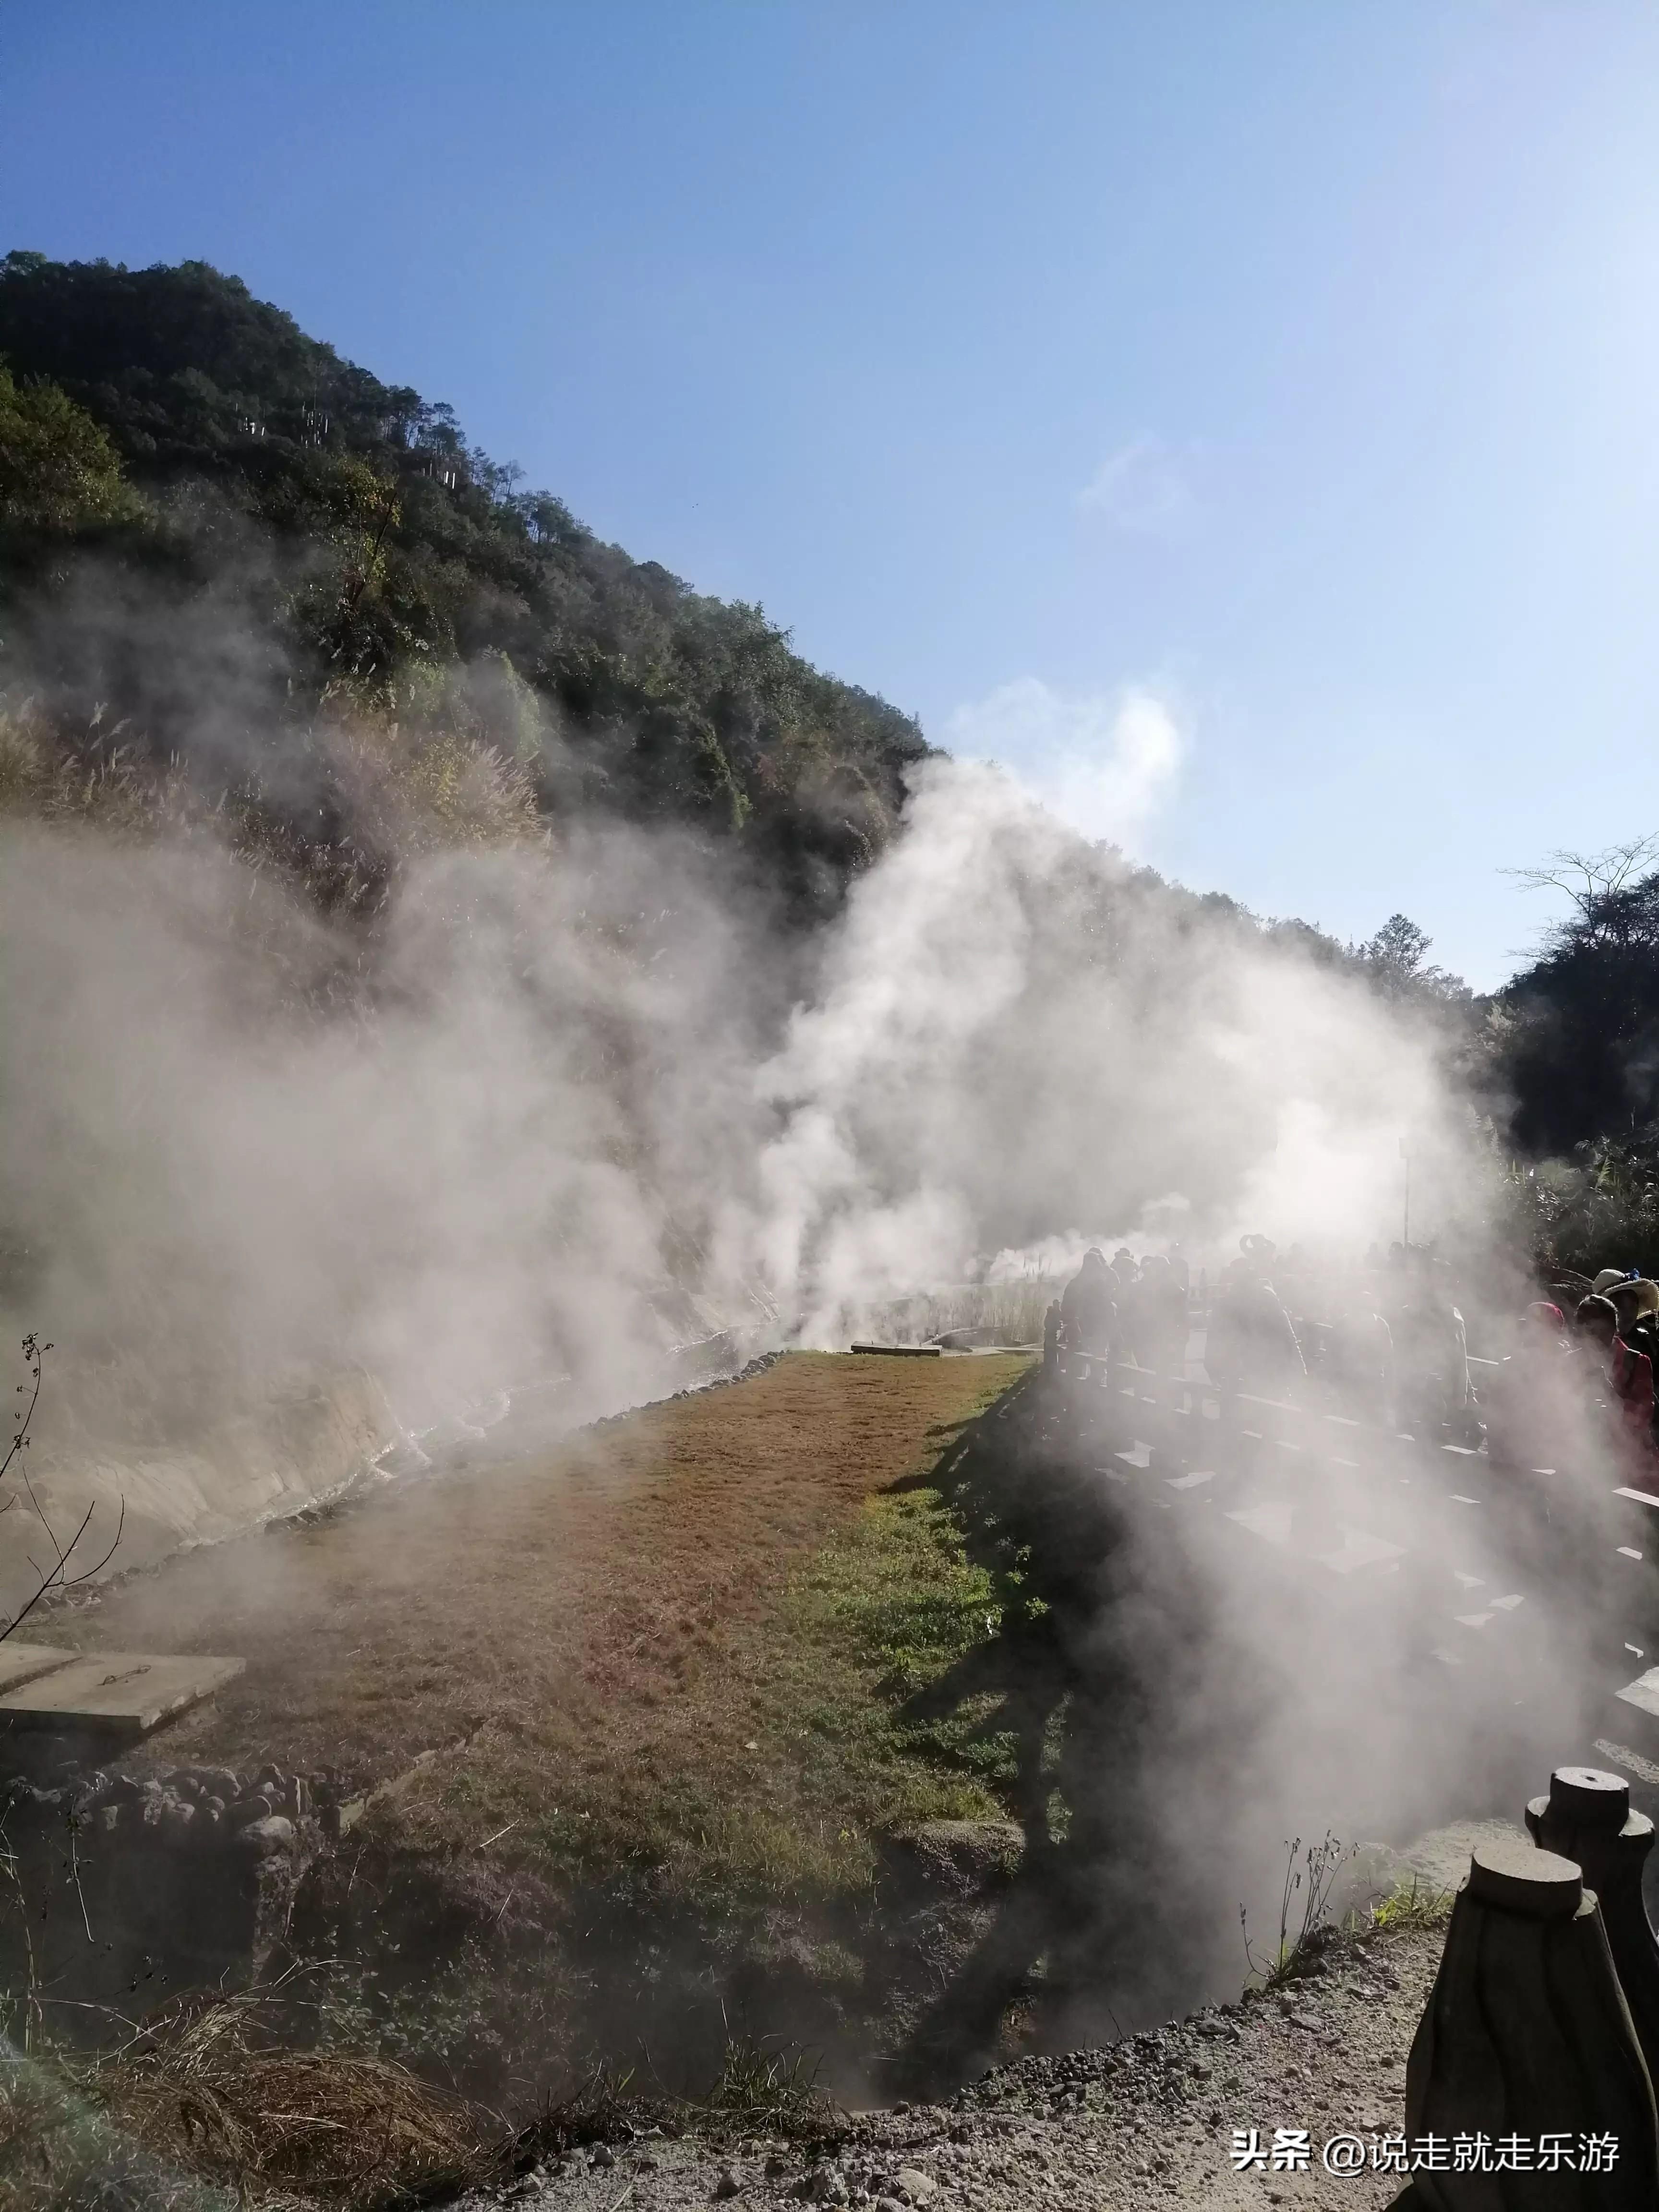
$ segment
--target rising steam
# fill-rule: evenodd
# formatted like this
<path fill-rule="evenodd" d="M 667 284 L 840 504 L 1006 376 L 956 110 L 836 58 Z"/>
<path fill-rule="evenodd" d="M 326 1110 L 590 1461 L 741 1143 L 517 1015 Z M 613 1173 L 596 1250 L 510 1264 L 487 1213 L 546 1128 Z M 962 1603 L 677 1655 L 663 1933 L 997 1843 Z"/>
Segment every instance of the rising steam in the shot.
<path fill-rule="evenodd" d="M 917 773 L 900 837 L 856 887 L 808 975 L 709 859 L 675 836 L 594 823 L 544 842 L 416 856 L 373 929 L 325 922 L 299 896 L 200 838 L 145 843 L 17 825 L 5 832 L 0 921 L 5 947 L 7 1305 L 50 1326 L 81 1371 L 82 1418 L 108 1434 L 131 1417 L 158 1443 L 268 1386 L 349 1364 L 371 1369 L 405 1423 L 537 1378 L 567 1376 L 573 1410 L 610 1411 L 662 1385 L 674 1346 L 726 1328 L 833 1346 L 881 1300 L 979 1272 L 992 1255 L 1059 1235 L 1141 1232 L 1178 1219 L 1194 1255 L 1266 1224 L 1279 1237 L 1353 1246 L 1386 1232 L 1394 1213 L 1401 1131 L 1460 1167 L 1460 1114 L 1437 1075 L 1433 1041 L 1358 985 L 1227 912 L 1216 915 L 1079 836 L 996 769 L 933 759 Z M 1125 774 L 1164 756 L 1139 725 L 1161 710 L 1131 701 L 1119 723 Z"/>
<path fill-rule="evenodd" d="M 122 1492 L 130 1510 L 126 1565 L 270 1510 L 293 1408 L 354 1374 L 382 1395 L 389 1437 L 540 1389 L 564 1424 L 618 1410 L 684 1380 L 684 1348 L 718 1339 L 730 1364 L 764 1344 L 843 1345 L 887 1300 L 1036 1261 L 1054 1268 L 1088 1239 L 1181 1237 L 1194 1270 L 1224 1262 L 1249 1230 L 1350 1259 L 1396 1227 L 1401 1133 L 1412 1133 L 1419 1224 L 1480 1254 L 1486 1165 L 1431 1030 L 1291 933 L 1171 890 L 989 765 L 931 758 L 915 774 L 900 833 L 816 945 L 787 939 L 714 848 L 598 817 L 411 851 L 374 921 L 328 921 L 301 893 L 203 832 L 121 836 L 16 822 L 0 833 L 6 1325 L 48 1328 L 63 1355 L 38 1472 L 48 1505 Z M 1286 1638 L 1231 1567 L 1129 1548 L 1079 1632 L 1112 1681 L 1135 1680 L 1145 1720 L 1133 1793 L 1079 1811 L 1124 1841 L 1115 1876 L 1129 1886 L 1151 1852 L 1193 1909 L 1190 1941 L 1110 1968 L 1131 2011 L 1166 2005 L 1216 1977 L 1240 1884 L 1267 1883 L 1280 1834 L 1353 1809 L 1382 1824 L 1425 1736 L 1391 1635 L 1334 1622 L 1328 1649 Z M 1109 725 L 1102 819 L 1131 836 L 1178 764 L 1176 729 L 1156 701 L 1130 697 Z M 1117 1777 L 1107 1721 L 1088 1772 Z M 1459 1740 L 1439 1731 L 1433 1771 L 1455 1767 Z M 489 807 L 518 803 L 486 774 Z"/>

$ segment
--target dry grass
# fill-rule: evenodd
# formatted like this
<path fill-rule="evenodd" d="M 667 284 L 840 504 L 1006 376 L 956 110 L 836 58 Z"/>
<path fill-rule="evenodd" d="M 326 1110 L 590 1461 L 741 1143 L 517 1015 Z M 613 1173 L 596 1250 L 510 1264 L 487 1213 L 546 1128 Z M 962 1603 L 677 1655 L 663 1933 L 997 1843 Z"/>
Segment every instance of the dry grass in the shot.
<path fill-rule="evenodd" d="M 915 1480 L 1026 1364 L 1018 1358 L 906 1361 L 794 1355 L 750 1381 L 627 1416 L 533 1459 L 411 1485 L 315 1523 L 193 1554 L 106 1594 L 72 1625 L 82 1643 L 239 1650 L 250 1669 L 231 1692 L 167 1731 L 151 1749 L 156 1759 L 347 1765 L 369 1781 L 415 1772 L 331 1873 L 319 1910 L 346 1915 L 357 1883 L 363 1954 L 346 1945 L 311 2002 L 269 2014 L 246 1999 L 181 2004 L 121 2052 L 78 2076 L 34 2064 L 9 2122 L 0 2110 L 0 2212 L 79 2212 L 112 2173 L 133 2172 L 145 2202 L 182 2207 L 229 2185 L 261 2207 L 320 2203 L 350 2212 L 463 2183 L 484 2155 L 473 2109 L 431 2091 L 393 2053 L 524 2117 L 605 2051 L 647 2049 L 665 2124 L 706 2132 L 821 2131 L 831 2110 L 811 2057 L 738 2008 L 726 2030 L 677 2027 L 686 1994 L 741 1955 L 765 1972 L 774 1952 L 830 2006 L 886 2003 L 842 1942 L 870 1898 L 877 1837 L 918 1820 L 999 1813 L 991 1750 L 957 1718 L 926 1730 L 900 1723 L 903 1698 L 994 1628 L 994 1599 L 939 1498 Z M 536 2140 L 613 2131 L 635 2087 L 604 2071 L 545 2111 Z M 629 1980 L 668 1928 L 701 1926 L 654 2014 L 647 1989 L 593 2011 L 588 1990 Z M 560 1898 L 589 1900 L 566 1931 Z"/>
<path fill-rule="evenodd" d="M 182 2001 L 155 2018 L 121 2049 L 93 2063 L 15 2057 L 0 2071 L 0 2204 L 8 2212 L 72 2212 L 82 2206 L 138 2203 L 155 2209 L 223 2203 L 219 2190 L 233 2187 L 241 2204 L 326 2206 L 344 2212 L 448 2197 L 495 2170 L 500 2155 L 475 2112 L 375 2056 L 281 2049 L 266 2032 L 270 2000 L 246 1995 Z"/>
<path fill-rule="evenodd" d="M 0 697 L 0 821 L 9 818 L 94 827 L 109 833 L 151 836 L 180 833 L 198 821 L 205 811 L 191 797 L 182 775 L 172 766 L 159 769 L 144 761 L 141 749 L 125 729 L 103 731 L 95 716 L 91 726 L 71 732 L 55 726 L 37 699 Z"/>
<path fill-rule="evenodd" d="M 6 2212 L 76 2212 L 95 2204 L 143 2205 L 148 2212 L 193 2212 L 207 2195 L 191 2178 L 159 2166 L 89 2101 L 61 2067 L 8 2052 L 0 2055 L 0 2207 Z"/>
<path fill-rule="evenodd" d="M 454 2193 L 485 2172 L 489 2156 L 473 2112 L 392 2063 L 369 2055 L 282 2049 L 265 2039 L 263 2000 L 244 1995 L 171 2008 L 135 2043 L 90 2071 L 88 2087 L 103 2109 L 153 2154 L 204 2179 L 234 2184 L 242 2193 L 295 2196 L 340 2207 L 362 2208 Z"/>
<path fill-rule="evenodd" d="M 375 1780 L 439 1750 L 396 1807 L 401 1838 L 440 1853 L 577 1876 L 635 1864 L 693 1890 L 755 1885 L 771 1892 L 843 1881 L 855 1872 L 865 1827 L 892 1817 L 993 1809 L 975 1785 L 883 1757 L 865 1775 L 870 1738 L 841 1708 L 876 1699 L 888 1662 L 881 1631 L 861 1661 L 855 1590 L 811 1595 L 811 1562 L 832 1546 L 836 1575 L 892 1579 L 890 1537 L 925 1582 L 924 1555 L 938 1554 L 945 1586 L 955 1572 L 948 1540 L 901 1513 L 884 1533 L 862 1519 L 869 1497 L 926 1469 L 963 1425 L 1024 1370 L 1018 1358 L 907 1361 L 793 1354 L 752 1381 L 674 1401 L 585 1433 L 542 1457 L 409 1487 L 321 1525 L 190 1555 L 109 1596 L 76 1626 L 88 1643 L 234 1651 L 250 1660 L 243 1681 L 158 1745 L 167 1759 L 339 1765 Z M 931 1585 L 918 1593 L 924 1612 L 960 1599 Z"/>
<path fill-rule="evenodd" d="M 598 2067 L 545 2107 L 515 2138 L 510 2162 L 517 2167 L 593 2142 L 619 2141 L 654 2124 L 669 2135 L 694 2134 L 714 2142 L 757 2136 L 815 2139 L 845 2124 L 846 2113 L 819 2082 L 817 2065 L 811 2054 L 794 2045 L 742 2035 L 728 2035 L 720 2072 L 706 2096 L 694 2100 L 669 2094 L 633 2068 Z"/>

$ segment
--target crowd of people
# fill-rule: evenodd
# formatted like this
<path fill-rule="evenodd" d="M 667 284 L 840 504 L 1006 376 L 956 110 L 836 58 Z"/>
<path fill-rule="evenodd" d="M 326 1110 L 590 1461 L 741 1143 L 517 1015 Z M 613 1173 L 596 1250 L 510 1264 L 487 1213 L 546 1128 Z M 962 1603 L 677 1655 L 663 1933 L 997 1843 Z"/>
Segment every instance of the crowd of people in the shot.
<path fill-rule="evenodd" d="M 1136 1364 L 1161 1371 L 1168 1364 L 1179 1370 L 1185 1356 L 1189 1328 L 1190 1273 L 1179 1249 L 1137 1260 L 1127 1247 L 1120 1247 L 1109 1264 L 1099 1248 L 1091 1248 L 1059 1303 L 1057 1320 L 1067 1347 L 1085 1353 L 1132 1358 Z"/>
<path fill-rule="evenodd" d="M 1558 1301 L 1541 1301 L 1531 1310 L 1540 1334 L 1553 1344 L 1558 1360 L 1569 1358 L 1579 1349 L 1606 1358 L 1604 1378 L 1618 1414 L 1622 1440 L 1629 1455 L 1644 1464 L 1659 1452 L 1659 1403 L 1656 1402 L 1655 1369 L 1659 1361 L 1659 1284 L 1643 1276 L 1637 1268 L 1609 1267 L 1600 1272 L 1573 1308 L 1570 1322 Z"/>
<path fill-rule="evenodd" d="M 1188 1360 L 1196 1347 L 1204 1379 L 1224 1391 L 1271 1398 L 1322 1396 L 1361 1416 L 1474 1446 L 1485 1437 L 1493 1461 L 1552 1464 L 1582 1451 L 1589 1423 L 1609 1423 L 1620 1451 L 1649 1468 L 1659 1456 L 1659 1285 L 1633 1267 L 1607 1267 L 1593 1279 L 1562 1277 L 1549 1297 L 1481 1316 L 1488 1354 L 1474 1382 L 1462 1302 L 1452 1267 L 1431 1248 L 1374 1245 L 1357 1264 L 1341 1265 L 1293 1245 L 1283 1255 L 1267 1237 L 1249 1234 L 1212 1283 L 1202 1273 L 1195 1284 L 1181 1248 L 1141 1255 L 1092 1247 L 1049 1314 L 1046 1349 L 1131 1364 L 1166 1381 L 1200 1377 Z"/>
<path fill-rule="evenodd" d="M 1433 1253 L 1396 1244 L 1385 1256 L 1375 1247 L 1357 1267 L 1338 1267 L 1294 1245 L 1285 1254 L 1266 1236 L 1248 1235 L 1212 1285 L 1200 1275 L 1195 1302 L 1188 1266 L 1179 1249 L 1139 1258 L 1121 1246 L 1109 1262 L 1101 1249 L 1091 1248 L 1050 1316 L 1052 1346 L 1129 1362 L 1167 1377 L 1184 1378 L 1194 1302 L 1203 1322 L 1202 1368 L 1207 1381 L 1224 1390 L 1267 1396 L 1302 1395 L 1310 1387 L 1339 1395 L 1376 1419 L 1402 1417 L 1462 1430 L 1476 1425 L 1464 1322 L 1447 1264 Z"/>

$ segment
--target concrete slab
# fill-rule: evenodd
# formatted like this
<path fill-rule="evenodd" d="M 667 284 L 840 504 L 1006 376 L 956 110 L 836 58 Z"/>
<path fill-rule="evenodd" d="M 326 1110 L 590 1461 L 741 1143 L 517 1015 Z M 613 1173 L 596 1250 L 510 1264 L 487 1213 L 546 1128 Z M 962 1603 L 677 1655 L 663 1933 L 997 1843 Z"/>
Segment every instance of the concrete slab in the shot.
<path fill-rule="evenodd" d="M 1616 1765 L 1621 1767 L 1650 1786 L 1659 1785 L 1659 1765 L 1624 1744 L 1604 1739 L 1596 1739 L 1594 1747 L 1596 1752 Z"/>
<path fill-rule="evenodd" d="M 0 1643 L 0 1693 L 8 1691 L 69 1664 L 77 1655 L 70 1650 L 7 1640 Z"/>
<path fill-rule="evenodd" d="M 1636 1680 L 1622 1687 L 1615 1693 L 1619 1698 L 1651 1715 L 1659 1717 L 1659 1667 L 1649 1670 Z"/>
<path fill-rule="evenodd" d="M 1343 1528 L 1340 1548 L 1316 1555 L 1319 1563 L 1337 1574 L 1346 1575 L 1369 1567 L 1388 1565 L 1406 1557 L 1406 1547 L 1355 1528 Z"/>
<path fill-rule="evenodd" d="M 172 1657 L 128 1652 L 106 1652 L 80 1656 L 33 1682 L 0 1694 L 0 1729 L 100 1734 L 121 1741 L 134 1741 L 223 1686 L 243 1673 L 246 1662 L 239 1658 L 202 1656 Z"/>
<path fill-rule="evenodd" d="M 1289 1501 L 1270 1501 L 1256 1506 L 1228 1512 L 1224 1517 L 1246 1529 L 1250 1534 L 1279 1548 L 1289 1547 L 1291 1537 L 1294 1508 Z"/>

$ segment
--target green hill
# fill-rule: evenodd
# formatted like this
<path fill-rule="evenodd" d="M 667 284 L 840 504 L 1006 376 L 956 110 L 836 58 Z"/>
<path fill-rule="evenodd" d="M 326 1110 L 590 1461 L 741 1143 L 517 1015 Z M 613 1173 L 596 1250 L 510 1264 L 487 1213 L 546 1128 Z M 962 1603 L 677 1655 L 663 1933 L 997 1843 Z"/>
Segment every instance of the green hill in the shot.
<path fill-rule="evenodd" d="M 451 408 L 380 381 L 205 263 L 141 270 L 12 252 L 0 269 L 0 588 L 8 604 L 0 685 L 36 696 L 34 772 L 41 746 L 106 775 L 115 729 L 128 782 L 140 763 L 173 763 L 198 796 L 257 811 L 268 841 L 351 854 L 349 866 L 312 872 L 360 897 L 386 872 L 316 725 L 350 715 L 410 732 L 456 731 L 510 763 L 507 799 L 554 821 L 574 805 L 682 823 L 705 838 L 726 840 L 803 921 L 829 911 L 892 830 L 905 767 L 928 750 L 913 717 L 805 664 L 758 607 L 702 597 L 662 568 L 599 541 L 551 494 L 518 489 L 517 473 L 468 444 Z"/>

